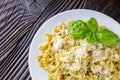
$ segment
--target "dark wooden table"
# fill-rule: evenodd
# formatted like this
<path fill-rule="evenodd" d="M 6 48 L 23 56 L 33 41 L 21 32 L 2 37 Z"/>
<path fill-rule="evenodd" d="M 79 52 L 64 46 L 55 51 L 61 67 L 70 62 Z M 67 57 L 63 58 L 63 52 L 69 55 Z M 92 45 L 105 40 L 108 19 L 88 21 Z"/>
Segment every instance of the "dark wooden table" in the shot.
<path fill-rule="evenodd" d="M 31 80 L 31 77 L 29 72 L 28 63 L 28 56 L 30 44 L 36 32 L 45 21 L 56 14 L 67 10 L 74 9 L 81 9 L 81 8 L 85 9 L 89 9 L 98 11 L 108 15 L 120 23 L 120 0 L 0 0 L 0 80 Z"/>

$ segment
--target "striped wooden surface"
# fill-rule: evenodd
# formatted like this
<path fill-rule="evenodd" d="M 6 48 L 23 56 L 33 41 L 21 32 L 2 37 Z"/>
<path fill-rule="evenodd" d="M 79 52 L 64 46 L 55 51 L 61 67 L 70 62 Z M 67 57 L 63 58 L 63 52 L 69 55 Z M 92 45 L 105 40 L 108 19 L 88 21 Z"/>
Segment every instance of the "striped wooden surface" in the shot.
<path fill-rule="evenodd" d="M 31 80 L 31 77 L 29 72 L 28 63 L 28 55 L 30 44 L 36 32 L 45 21 L 56 14 L 67 10 L 74 9 L 81 9 L 81 8 L 85 9 L 89 9 L 98 11 L 108 15 L 109 16 L 113 18 L 120 23 L 120 0 L 0 0 L 0 80 Z"/>

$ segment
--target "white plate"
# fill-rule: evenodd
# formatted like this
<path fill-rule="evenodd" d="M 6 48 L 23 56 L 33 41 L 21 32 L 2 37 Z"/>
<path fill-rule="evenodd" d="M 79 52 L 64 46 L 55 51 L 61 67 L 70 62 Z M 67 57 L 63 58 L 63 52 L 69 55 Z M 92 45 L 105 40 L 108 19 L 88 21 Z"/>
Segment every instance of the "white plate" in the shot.
<path fill-rule="evenodd" d="M 44 33 L 49 32 L 51 32 L 56 24 L 60 23 L 61 22 L 67 22 L 68 20 L 75 19 L 75 20 L 79 19 L 83 20 L 87 20 L 92 17 L 96 18 L 98 22 L 100 25 L 104 25 L 108 27 L 111 30 L 120 36 L 120 24 L 118 23 L 114 20 L 106 15 L 103 14 L 95 11 L 83 9 L 74 9 L 76 10 L 71 10 L 60 13 L 51 18 L 44 23 L 37 32 L 34 37 L 30 47 L 29 58 L 29 66 L 30 74 L 32 78 L 32 80 L 47 80 L 48 77 L 46 72 L 40 68 L 36 60 L 36 55 L 40 53 L 40 51 L 38 49 L 39 44 L 43 42 L 43 37 Z"/>

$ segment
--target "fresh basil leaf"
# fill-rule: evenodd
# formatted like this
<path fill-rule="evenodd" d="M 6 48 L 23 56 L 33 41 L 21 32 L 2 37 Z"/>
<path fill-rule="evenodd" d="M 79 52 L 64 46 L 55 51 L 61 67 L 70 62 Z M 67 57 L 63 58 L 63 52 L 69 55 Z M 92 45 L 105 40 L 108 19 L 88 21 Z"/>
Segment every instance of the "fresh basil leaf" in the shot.
<path fill-rule="evenodd" d="M 87 33 L 86 34 L 86 41 L 90 43 L 92 43 L 96 42 L 96 35 L 94 33 L 90 32 L 89 32 Z"/>
<path fill-rule="evenodd" d="M 120 41 L 120 37 L 118 41 L 119 43 Z"/>
<path fill-rule="evenodd" d="M 70 37 L 76 38 L 77 39 L 81 39 L 85 38 L 86 31 L 82 30 L 78 31 L 70 31 L 69 33 Z"/>
<path fill-rule="evenodd" d="M 98 23 L 96 19 L 92 17 L 91 19 L 90 17 L 90 21 L 89 19 L 87 26 L 89 30 L 89 31 L 94 32 L 98 29 Z"/>
<path fill-rule="evenodd" d="M 70 26 L 69 33 L 70 36 L 74 38 L 79 38 L 77 39 L 82 38 L 80 39 L 84 38 L 87 31 L 87 29 L 86 25 L 83 21 L 79 20 L 75 21 L 73 21 Z"/>
<path fill-rule="evenodd" d="M 98 40 L 99 41 L 103 44 L 108 46 L 113 45 L 119 42 L 119 38 L 118 35 L 111 31 L 107 29 L 103 29 L 101 30 L 97 32 L 96 31 L 96 35 Z"/>
<path fill-rule="evenodd" d="M 75 21 L 79 24 L 81 30 L 82 29 L 87 31 L 88 27 L 87 29 L 87 24 L 81 20 L 79 20 Z"/>

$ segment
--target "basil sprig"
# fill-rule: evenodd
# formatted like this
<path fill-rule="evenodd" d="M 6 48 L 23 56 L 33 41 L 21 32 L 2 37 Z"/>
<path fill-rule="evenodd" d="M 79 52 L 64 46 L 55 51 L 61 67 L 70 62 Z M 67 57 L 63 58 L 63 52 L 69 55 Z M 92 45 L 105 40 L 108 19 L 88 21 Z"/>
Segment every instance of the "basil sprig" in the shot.
<path fill-rule="evenodd" d="M 73 21 L 70 26 L 69 31 L 69 36 L 74 38 L 77 39 L 84 39 L 85 38 L 87 42 L 92 43 L 96 43 L 94 42 L 98 41 L 105 45 L 110 46 L 118 43 L 119 41 L 120 43 L 120 39 L 117 34 L 116 34 L 110 30 L 106 29 L 102 29 L 98 30 L 98 23 L 96 19 L 92 17 L 93 18 L 90 18 L 86 24 L 84 21 L 80 20 Z"/>

